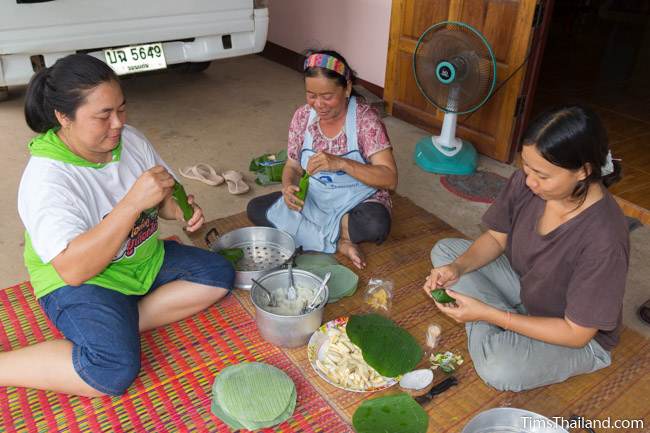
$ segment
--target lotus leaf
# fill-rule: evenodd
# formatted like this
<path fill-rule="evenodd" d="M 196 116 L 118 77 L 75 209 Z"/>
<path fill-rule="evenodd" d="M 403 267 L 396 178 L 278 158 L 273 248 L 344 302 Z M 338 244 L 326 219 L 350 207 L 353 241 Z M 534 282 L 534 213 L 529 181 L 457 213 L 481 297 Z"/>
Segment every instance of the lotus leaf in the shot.
<path fill-rule="evenodd" d="M 395 377 L 414 369 L 422 357 L 423 351 L 413 336 L 386 317 L 374 313 L 365 315 L 354 315 L 349 318 L 346 328 L 346 332 L 351 341 L 361 349 L 364 360 L 380 374 L 387 377 Z"/>
<path fill-rule="evenodd" d="M 364 401 L 357 409 L 354 414 L 352 419 L 354 428 L 357 433 L 426 433 L 428 426 L 428 416 L 421 406 L 412 398 L 406 394 L 400 394 L 381 397 Z"/>

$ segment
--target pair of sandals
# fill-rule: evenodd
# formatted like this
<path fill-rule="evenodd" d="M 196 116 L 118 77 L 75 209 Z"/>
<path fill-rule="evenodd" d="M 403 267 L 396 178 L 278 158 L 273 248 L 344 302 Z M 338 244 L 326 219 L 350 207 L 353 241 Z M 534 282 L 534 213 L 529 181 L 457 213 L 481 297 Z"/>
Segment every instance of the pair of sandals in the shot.
<path fill-rule="evenodd" d="M 195 165 L 179 169 L 180 175 L 186 178 L 199 181 L 211 186 L 217 186 L 227 181 L 227 184 L 229 193 L 236 195 L 243 194 L 249 191 L 250 189 L 249 185 L 244 181 L 242 173 L 234 170 L 229 170 L 219 175 L 214 168 L 208 164 L 200 163 Z"/>

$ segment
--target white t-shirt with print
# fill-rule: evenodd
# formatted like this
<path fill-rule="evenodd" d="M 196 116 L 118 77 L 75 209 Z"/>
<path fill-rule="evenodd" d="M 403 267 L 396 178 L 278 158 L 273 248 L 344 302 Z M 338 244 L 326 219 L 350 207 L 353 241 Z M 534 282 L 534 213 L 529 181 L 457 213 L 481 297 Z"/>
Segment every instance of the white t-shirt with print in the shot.
<path fill-rule="evenodd" d="M 31 157 L 21 179 L 18 196 L 18 211 L 32 243 L 33 248 L 44 264 L 48 263 L 64 250 L 73 239 L 97 225 L 124 197 L 141 174 L 156 165 L 162 165 L 171 171 L 141 132 L 126 124 L 121 132 L 122 148 L 119 161 L 107 163 L 101 168 L 79 166 L 43 157 Z M 126 242 L 115 258 L 123 254 L 126 247 Z"/>

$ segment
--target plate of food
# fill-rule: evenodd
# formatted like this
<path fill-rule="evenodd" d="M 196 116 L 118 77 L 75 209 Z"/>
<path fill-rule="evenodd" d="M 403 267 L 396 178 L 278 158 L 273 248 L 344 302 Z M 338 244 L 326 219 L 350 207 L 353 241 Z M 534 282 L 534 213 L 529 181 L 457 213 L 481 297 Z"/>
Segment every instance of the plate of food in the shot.
<path fill-rule="evenodd" d="M 359 392 L 373 392 L 387 388 L 397 383 L 397 379 L 382 376 L 365 362 L 360 349 L 349 340 L 346 333 L 346 327 L 349 317 L 341 317 L 325 323 L 311 336 L 307 348 L 309 361 L 312 367 L 321 378 L 332 385 L 348 391 Z"/>

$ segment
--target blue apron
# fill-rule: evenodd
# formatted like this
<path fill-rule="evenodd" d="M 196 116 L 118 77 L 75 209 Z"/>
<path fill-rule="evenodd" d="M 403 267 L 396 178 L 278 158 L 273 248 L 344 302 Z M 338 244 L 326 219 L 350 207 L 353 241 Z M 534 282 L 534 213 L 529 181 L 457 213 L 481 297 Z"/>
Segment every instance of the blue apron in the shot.
<path fill-rule="evenodd" d="M 304 250 L 310 250 L 331 253 L 335 252 L 340 235 L 340 226 L 342 217 L 357 205 L 373 195 L 378 190 L 363 183 L 343 172 L 333 172 L 321 171 L 309 177 L 309 188 L 302 211 L 299 212 L 289 209 L 281 196 L 267 211 L 267 219 L 277 228 L 285 231 L 292 235 L 297 246 L 302 246 Z M 356 117 L 356 98 L 351 96 L 348 105 L 345 126 L 347 140 L 348 152 L 341 156 L 365 164 L 366 162 L 359 151 L 358 147 Z M 308 128 L 316 118 L 316 112 L 311 109 L 300 158 L 301 168 L 306 169 L 310 157 L 316 153 L 313 149 L 313 138 Z"/>

